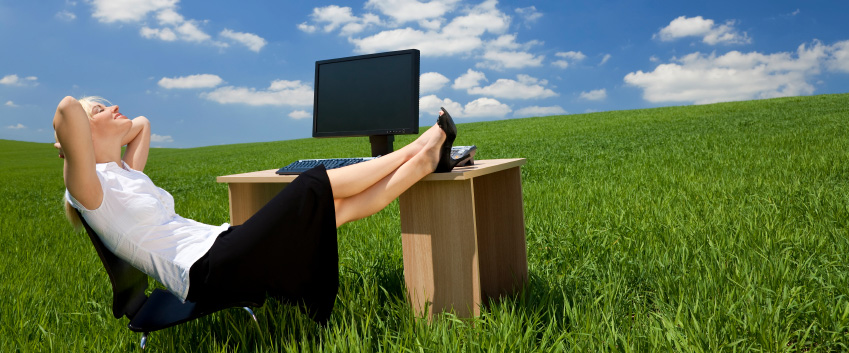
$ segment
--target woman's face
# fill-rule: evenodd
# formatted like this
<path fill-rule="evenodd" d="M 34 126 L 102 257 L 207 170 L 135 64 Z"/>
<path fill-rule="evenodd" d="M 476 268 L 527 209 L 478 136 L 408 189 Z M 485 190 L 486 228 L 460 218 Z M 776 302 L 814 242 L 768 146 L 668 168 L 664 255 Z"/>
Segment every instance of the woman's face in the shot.
<path fill-rule="evenodd" d="M 91 117 L 91 125 L 93 134 L 108 136 L 113 136 L 121 138 L 129 132 L 132 126 L 132 122 L 125 116 L 119 112 L 119 107 L 115 105 L 107 107 L 100 103 L 97 103 L 92 106 L 90 113 Z"/>

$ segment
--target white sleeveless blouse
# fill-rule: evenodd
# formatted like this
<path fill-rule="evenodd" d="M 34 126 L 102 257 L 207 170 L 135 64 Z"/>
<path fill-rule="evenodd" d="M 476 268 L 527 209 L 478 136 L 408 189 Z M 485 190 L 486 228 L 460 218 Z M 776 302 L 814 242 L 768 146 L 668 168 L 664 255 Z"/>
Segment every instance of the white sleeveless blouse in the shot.
<path fill-rule="evenodd" d="M 219 234 L 228 229 L 229 224 L 214 226 L 183 218 L 175 213 L 173 197 L 166 191 L 154 185 L 144 173 L 132 169 L 122 161 L 124 168 L 113 162 L 95 165 L 103 192 L 103 201 L 97 209 L 87 210 L 66 190 L 65 196 L 72 206 L 79 210 L 91 228 L 99 235 L 105 246 L 118 256 L 164 285 L 181 300 L 185 300 L 189 290 L 189 272 L 192 265 L 209 250 Z"/>

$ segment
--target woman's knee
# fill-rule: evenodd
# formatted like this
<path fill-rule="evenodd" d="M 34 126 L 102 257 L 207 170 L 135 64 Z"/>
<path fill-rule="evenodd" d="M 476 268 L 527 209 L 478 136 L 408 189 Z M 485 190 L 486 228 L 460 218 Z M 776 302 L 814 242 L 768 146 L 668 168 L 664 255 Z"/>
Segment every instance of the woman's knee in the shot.
<path fill-rule="evenodd" d="M 336 226 L 337 228 L 342 225 L 346 223 L 350 222 L 359 218 L 356 213 L 357 212 L 356 207 L 353 206 L 350 199 L 346 198 L 340 199 L 334 199 L 335 214 Z"/>
<path fill-rule="evenodd" d="M 336 222 L 336 226 L 337 228 L 343 224 L 348 222 L 343 217 L 345 212 L 344 205 L 344 199 L 334 199 L 335 217 Z"/>

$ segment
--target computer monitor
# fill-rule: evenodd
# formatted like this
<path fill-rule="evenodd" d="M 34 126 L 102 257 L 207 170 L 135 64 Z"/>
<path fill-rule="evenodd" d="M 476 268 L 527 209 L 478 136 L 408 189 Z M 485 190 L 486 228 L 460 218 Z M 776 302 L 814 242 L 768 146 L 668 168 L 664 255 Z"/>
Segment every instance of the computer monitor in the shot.
<path fill-rule="evenodd" d="M 313 137 L 330 137 L 369 136 L 372 149 L 372 156 L 384 155 L 391 152 L 395 134 L 418 134 L 420 51 L 415 49 L 316 61 L 315 86 L 313 117 Z"/>

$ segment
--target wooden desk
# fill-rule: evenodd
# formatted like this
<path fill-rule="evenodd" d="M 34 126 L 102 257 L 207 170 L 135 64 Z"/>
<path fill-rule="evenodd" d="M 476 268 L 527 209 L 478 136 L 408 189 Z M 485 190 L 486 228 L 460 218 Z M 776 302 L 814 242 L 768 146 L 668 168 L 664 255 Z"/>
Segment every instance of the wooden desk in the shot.
<path fill-rule="evenodd" d="M 480 315 L 480 307 L 487 299 L 513 293 L 527 283 L 528 273 L 520 167 L 526 163 L 525 159 L 478 160 L 474 166 L 456 168 L 450 173 L 430 174 L 401 195 L 399 199 L 405 280 L 410 300 L 415 312 L 422 316 L 431 317 L 434 313 L 452 311 L 461 318 Z M 284 187 L 296 177 L 275 175 L 276 169 L 256 172 L 218 177 L 217 182 L 229 184 L 231 225 L 241 224 L 257 211 Z"/>

